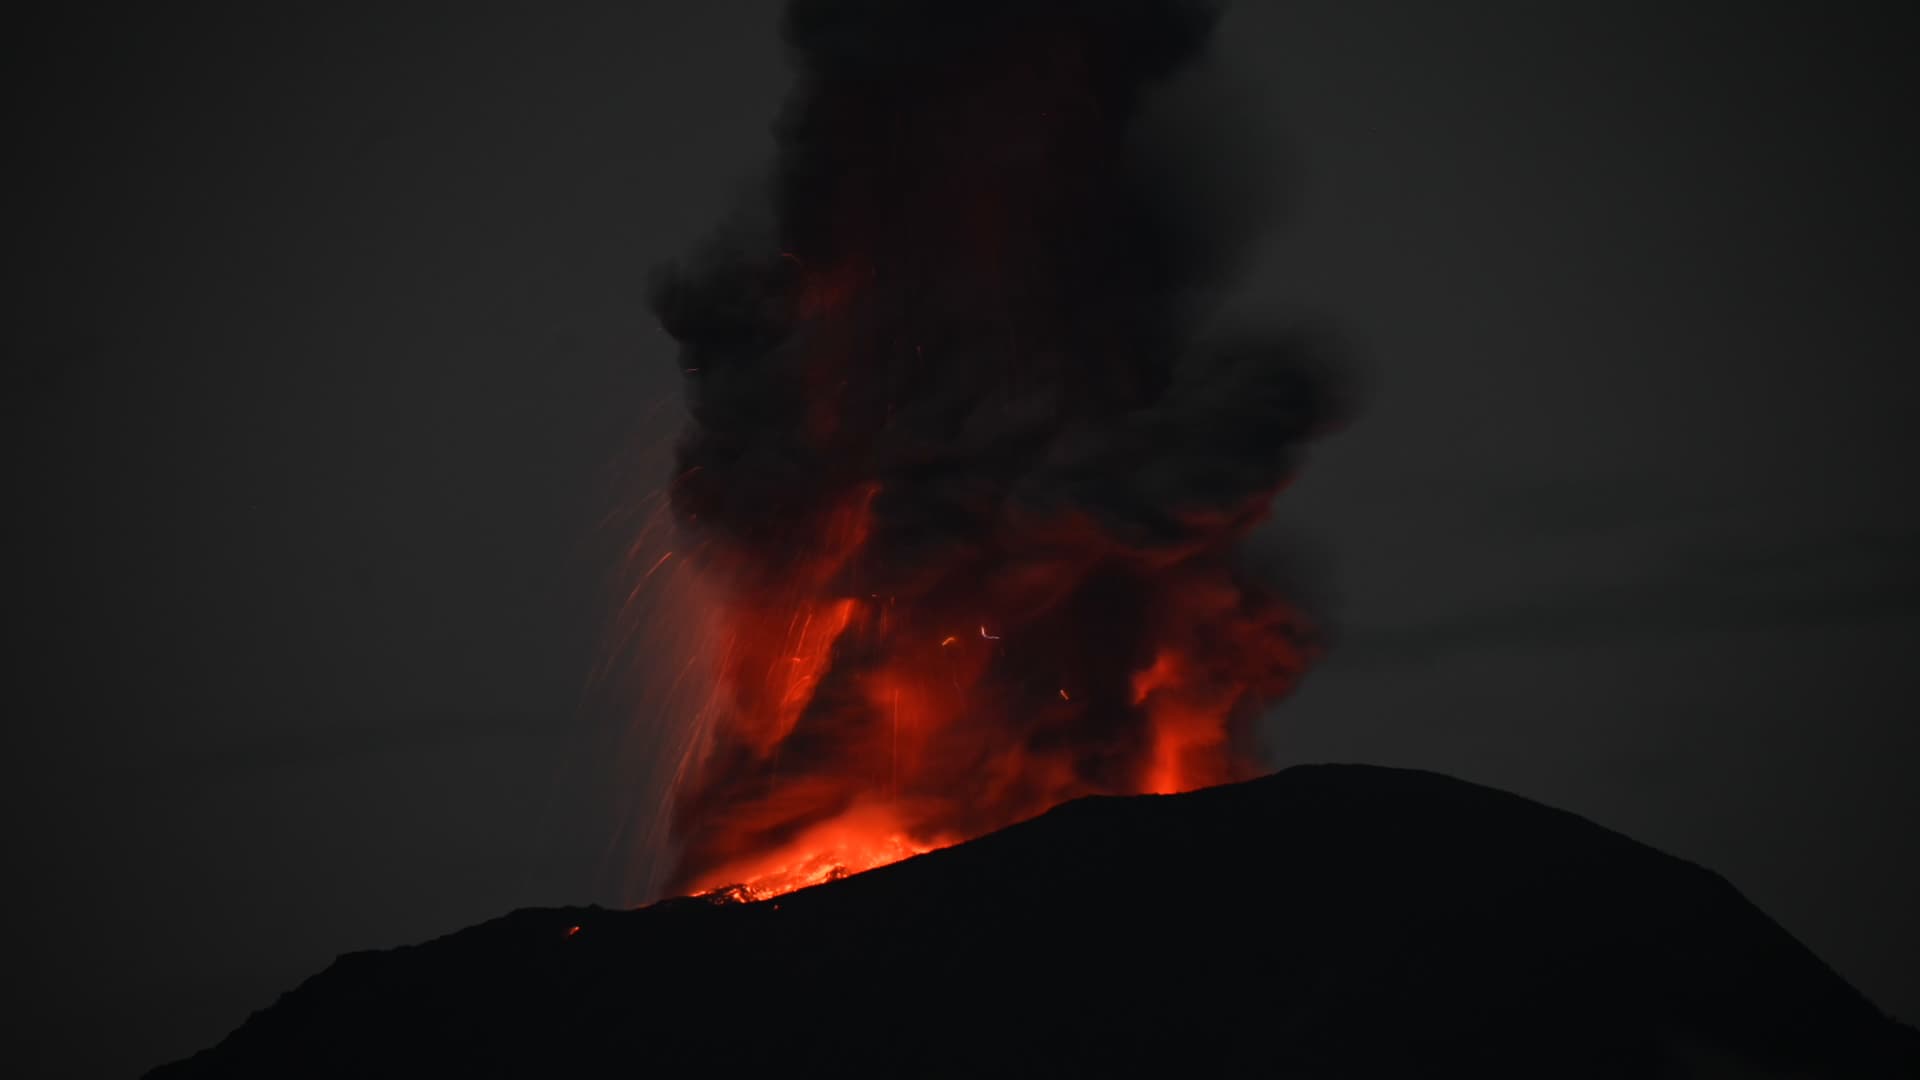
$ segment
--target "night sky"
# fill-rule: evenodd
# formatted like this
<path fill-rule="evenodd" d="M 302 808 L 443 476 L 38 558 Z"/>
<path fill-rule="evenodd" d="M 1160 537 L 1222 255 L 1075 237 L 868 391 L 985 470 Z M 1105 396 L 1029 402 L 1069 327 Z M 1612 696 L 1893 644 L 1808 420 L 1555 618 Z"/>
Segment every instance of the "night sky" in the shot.
<path fill-rule="evenodd" d="M 15 180 L 8 428 L 14 437 L 16 702 L 3 734 L 10 893 L 9 1034 L 46 1075 L 125 1075 L 208 1044 L 344 951 L 420 941 L 526 905 L 634 902 L 635 720 L 588 680 L 635 500 L 661 486 L 681 414 L 674 352 L 645 307 L 648 270 L 691 245 L 752 186 L 787 78 L 772 3 L 306 7 L 208 4 L 14 34 Z M 1891 1013 L 1920 1021 L 1920 796 L 1910 777 L 1920 754 L 1920 511 L 1910 473 L 1917 446 L 1915 144 L 1904 110 L 1897 4 L 1244 1 L 1223 22 L 1205 84 L 1243 97 L 1217 134 L 1244 140 L 1247 183 L 1276 206 L 1226 312 L 1315 311 L 1341 330 L 1366 393 L 1353 426 L 1318 446 L 1262 543 L 1294 552 L 1334 621 L 1334 652 L 1263 728 L 1271 764 L 1332 760 L 1432 768 L 1564 807 L 1718 871 Z"/>

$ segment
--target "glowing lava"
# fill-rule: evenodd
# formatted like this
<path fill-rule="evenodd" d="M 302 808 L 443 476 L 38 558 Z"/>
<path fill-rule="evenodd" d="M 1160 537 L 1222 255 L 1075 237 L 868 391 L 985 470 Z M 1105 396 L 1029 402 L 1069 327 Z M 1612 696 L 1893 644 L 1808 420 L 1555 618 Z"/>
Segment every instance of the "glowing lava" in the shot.
<path fill-rule="evenodd" d="M 951 840 L 919 841 L 905 833 L 882 806 L 855 810 L 804 833 L 785 846 L 753 859 L 737 862 L 714 874 L 714 880 L 727 879 L 727 883 L 708 886 L 696 891 L 723 894 L 726 899 L 748 902 L 771 898 L 799 889 L 824 883 L 887 865 L 947 845 Z"/>

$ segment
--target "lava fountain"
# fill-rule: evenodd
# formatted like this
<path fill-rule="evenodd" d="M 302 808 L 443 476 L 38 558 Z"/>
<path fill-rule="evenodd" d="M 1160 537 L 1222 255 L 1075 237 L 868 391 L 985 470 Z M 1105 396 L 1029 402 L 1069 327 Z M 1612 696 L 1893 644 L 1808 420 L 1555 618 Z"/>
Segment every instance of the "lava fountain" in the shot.
<path fill-rule="evenodd" d="M 1137 128 L 1150 91 L 1199 57 L 1216 19 L 1211 5 L 1149 0 L 793 0 L 784 21 L 798 81 L 779 120 L 767 222 L 738 221 L 654 281 L 652 308 L 679 346 L 689 412 L 669 493 L 680 571 L 696 576 L 709 602 L 698 675 L 712 687 L 694 746 L 671 793 L 672 888 L 762 898 L 979 835 L 1085 794 L 1177 792 L 1252 771 L 1251 722 L 1294 685 L 1317 648 L 1311 627 L 1292 602 L 1247 567 L 1237 548 L 1290 477 L 1302 445 L 1329 422 L 1331 399 L 1310 334 L 1293 331 L 1202 334 L 1203 301 L 1220 284 L 1236 229 L 1192 225 L 1192 186 Z"/>

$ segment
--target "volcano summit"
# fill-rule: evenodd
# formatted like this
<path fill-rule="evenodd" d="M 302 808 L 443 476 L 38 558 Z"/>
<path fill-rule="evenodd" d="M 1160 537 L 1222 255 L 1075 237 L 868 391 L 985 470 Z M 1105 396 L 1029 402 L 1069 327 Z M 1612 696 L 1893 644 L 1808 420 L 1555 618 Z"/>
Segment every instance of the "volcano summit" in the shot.
<path fill-rule="evenodd" d="M 639 910 L 528 910 L 416 947 L 346 956 L 205 1052 L 151 1074 L 158 1080 L 221 1076 L 468 1075 L 1266 1075 L 1317 1077 L 1910 1076 L 1920 1074 L 1920 1034 L 1888 1019 L 1718 876 L 1561 811 L 1435 774 L 1354 766 L 1314 766 L 1182 795 L 1084 798 L 1004 831 L 852 877 L 754 904 L 679 898 Z"/>

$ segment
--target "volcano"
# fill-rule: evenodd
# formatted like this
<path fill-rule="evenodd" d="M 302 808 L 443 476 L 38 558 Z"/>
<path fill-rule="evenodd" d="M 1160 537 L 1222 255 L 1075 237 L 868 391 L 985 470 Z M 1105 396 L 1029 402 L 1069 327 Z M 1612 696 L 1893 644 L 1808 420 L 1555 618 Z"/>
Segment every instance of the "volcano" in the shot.
<path fill-rule="evenodd" d="M 586 908 L 525 910 L 418 946 L 346 955 L 200 1055 L 152 1071 L 152 1078 L 341 1075 L 1021 1075 L 1556 1076 L 1920 1076 L 1920 1034 L 1884 1015 L 1718 875 L 1562 811 L 1434 773 L 1329 764 L 1176 795 L 1089 797 L 968 842 L 766 901 L 730 902 L 722 892 L 626 911 Z"/>

